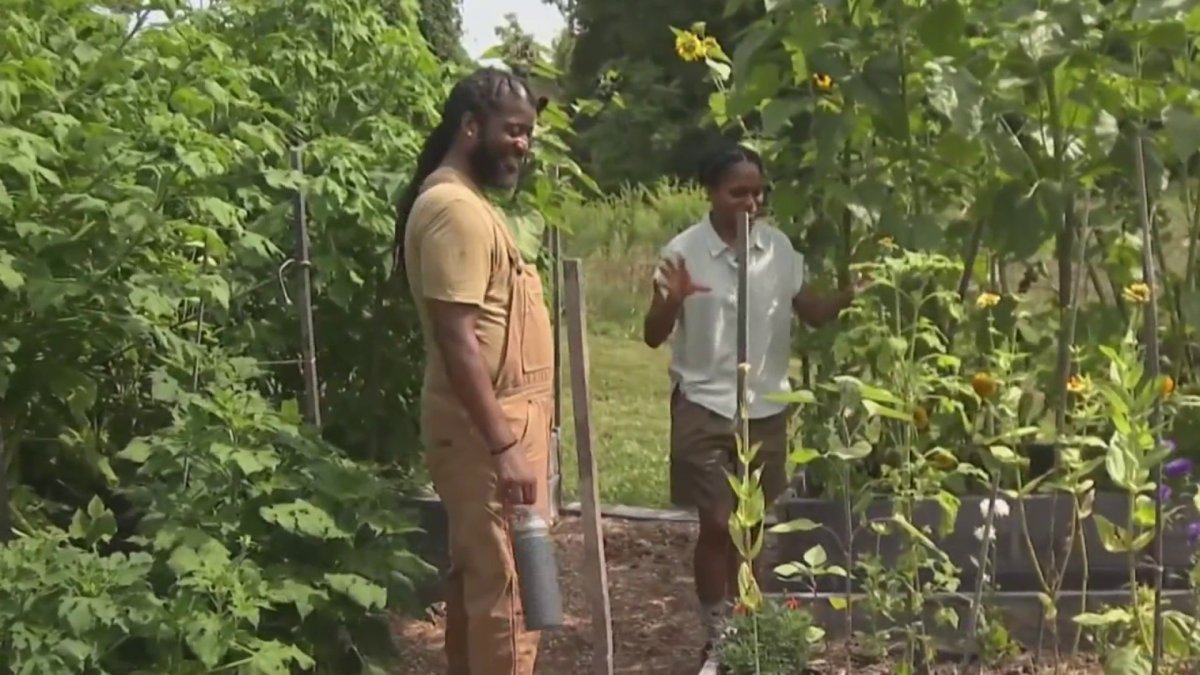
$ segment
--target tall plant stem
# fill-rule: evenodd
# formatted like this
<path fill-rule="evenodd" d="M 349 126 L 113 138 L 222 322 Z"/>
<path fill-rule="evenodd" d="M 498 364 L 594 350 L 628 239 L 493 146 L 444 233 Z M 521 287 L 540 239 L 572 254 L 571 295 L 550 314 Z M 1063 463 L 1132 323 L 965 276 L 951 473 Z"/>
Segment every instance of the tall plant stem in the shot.
<path fill-rule="evenodd" d="M 1143 279 L 1149 290 L 1149 297 L 1145 313 L 1143 338 L 1146 350 L 1146 375 L 1155 383 L 1159 375 L 1159 361 L 1156 270 L 1150 217 L 1151 213 L 1146 180 L 1145 151 L 1142 133 L 1138 128 L 1135 147 L 1136 173 L 1136 184 L 1139 200 L 1138 216 L 1141 230 L 1143 261 Z M 1154 607 L 1153 652 L 1151 663 L 1151 674 L 1158 675 L 1163 651 L 1162 614 L 1163 568 L 1163 505 L 1161 497 L 1156 493 L 1155 499 L 1154 540 Z M 1157 444 L 1161 446 L 1161 398 L 1156 396 L 1151 413 L 1151 424 Z M 1162 463 L 1155 466 L 1155 483 L 1162 485 Z"/>

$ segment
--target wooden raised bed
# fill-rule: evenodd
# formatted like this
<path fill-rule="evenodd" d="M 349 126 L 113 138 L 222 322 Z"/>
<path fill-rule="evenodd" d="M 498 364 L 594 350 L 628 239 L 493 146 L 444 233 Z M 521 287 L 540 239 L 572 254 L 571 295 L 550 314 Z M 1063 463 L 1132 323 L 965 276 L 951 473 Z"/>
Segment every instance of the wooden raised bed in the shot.
<path fill-rule="evenodd" d="M 1128 556 L 1105 551 L 1093 518 L 1082 521 L 1084 536 L 1068 549 L 1073 508 L 1070 497 L 1057 495 L 1031 495 L 1023 503 L 1029 530 L 1029 543 L 1024 535 L 1019 505 L 1009 499 L 1010 515 L 994 520 L 996 543 L 996 586 L 1003 591 L 1040 591 L 1030 549 L 1034 551 L 1043 570 L 1065 567 L 1063 589 L 1081 589 L 1086 567 L 1089 590 L 1118 590 L 1128 583 Z M 770 569 L 779 563 L 802 560 L 804 553 L 816 544 L 824 547 L 829 564 L 853 569 L 847 558 L 846 543 L 852 541 L 847 526 L 855 527 L 852 550 L 856 559 L 866 555 L 880 554 L 885 561 L 893 561 L 912 540 L 897 532 L 882 537 L 865 527 L 863 516 L 848 516 L 841 500 L 794 498 L 781 501 L 775 506 L 780 523 L 803 517 L 824 525 L 823 529 L 770 536 L 767 552 Z M 981 507 L 986 496 L 963 495 L 953 530 L 945 537 L 936 536 L 943 515 L 940 505 L 929 501 L 915 506 L 913 521 L 918 528 L 930 528 L 931 537 L 959 569 L 963 587 L 972 588 L 978 572 L 972 558 L 978 556 L 981 544 L 974 533 L 986 523 Z M 1164 563 L 1169 581 L 1190 568 L 1191 549 L 1186 543 L 1186 527 L 1178 522 L 1164 532 Z M 1128 514 L 1127 498 L 1123 494 L 1103 493 L 1096 495 L 1094 512 L 1123 527 Z M 807 580 L 782 581 L 767 573 L 762 582 L 766 591 L 797 592 L 811 590 Z M 893 507 L 890 499 L 881 497 L 868 510 L 867 518 L 885 520 L 891 516 Z M 844 590 L 845 580 L 826 576 L 819 580 L 818 590 L 836 592 Z M 1083 541 L 1087 547 L 1087 566 L 1084 562 Z M 1141 579 L 1149 581 L 1148 564 Z"/>
<path fill-rule="evenodd" d="M 1129 593 L 1124 591 L 1093 591 L 1085 598 L 1077 591 L 1064 591 L 1059 596 L 1057 617 L 1053 624 L 1047 622 L 1038 592 L 1018 592 L 995 593 L 988 601 L 988 606 L 997 612 L 1011 639 L 1031 652 L 1070 655 L 1080 627 L 1072 621 L 1074 617 L 1085 611 L 1100 612 L 1109 607 L 1128 605 Z M 968 617 L 970 599 L 961 594 L 933 594 L 925 608 L 924 624 L 938 647 L 940 659 L 953 663 L 978 652 L 971 638 L 964 633 Z M 838 642 L 851 637 L 846 631 L 877 632 L 887 627 L 867 613 L 863 595 L 851 595 L 848 609 L 836 610 L 829 600 L 845 597 L 837 594 L 823 593 L 802 598 L 802 605 L 813 614 L 814 623 L 825 629 L 827 642 Z M 1193 598 L 1188 590 L 1164 591 L 1164 608 L 1191 611 L 1193 607 Z M 935 613 L 942 607 L 952 607 L 959 617 L 959 628 L 944 626 L 936 620 Z M 720 675 L 720 664 L 711 658 L 700 671 L 698 675 Z M 1084 654 L 1095 650 L 1086 637 L 1079 641 L 1079 651 Z"/>

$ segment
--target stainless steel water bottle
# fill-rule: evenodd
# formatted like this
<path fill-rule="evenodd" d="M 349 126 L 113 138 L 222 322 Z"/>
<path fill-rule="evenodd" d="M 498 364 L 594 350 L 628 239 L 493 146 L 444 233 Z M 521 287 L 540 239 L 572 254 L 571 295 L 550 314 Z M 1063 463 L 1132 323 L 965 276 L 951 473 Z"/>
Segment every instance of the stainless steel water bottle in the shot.
<path fill-rule="evenodd" d="M 514 515 L 512 525 L 512 543 L 526 630 L 537 631 L 561 627 L 563 623 L 562 601 L 552 541 L 550 537 L 548 524 L 534 509 L 520 509 Z"/>

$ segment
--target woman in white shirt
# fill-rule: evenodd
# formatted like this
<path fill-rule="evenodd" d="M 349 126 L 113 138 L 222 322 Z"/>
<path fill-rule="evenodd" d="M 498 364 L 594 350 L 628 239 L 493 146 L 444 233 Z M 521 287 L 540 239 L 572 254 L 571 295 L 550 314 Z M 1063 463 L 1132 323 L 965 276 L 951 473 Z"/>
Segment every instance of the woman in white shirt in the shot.
<path fill-rule="evenodd" d="M 735 441 L 737 306 L 736 224 L 743 213 L 751 217 L 748 277 L 748 359 L 750 363 L 748 403 L 752 444 L 761 443 L 756 462 L 763 467 L 761 482 L 768 505 L 785 490 L 785 464 L 788 451 L 788 412 L 785 405 L 766 400 L 769 394 L 790 390 L 788 370 L 792 340 L 793 314 L 814 327 L 834 320 L 855 297 L 853 288 L 823 298 L 805 285 L 805 261 L 782 232 L 766 222 L 753 222 L 763 203 L 764 175 L 761 157 L 749 149 L 734 145 L 718 150 L 701 165 L 700 179 L 708 192 L 711 209 L 703 219 L 672 239 L 663 249 L 650 306 L 644 321 L 644 342 L 653 349 L 671 340 L 671 502 L 698 510 L 700 529 L 693 562 L 696 589 L 707 634 L 706 652 L 721 634 L 736 587 L 737 554 L 727 527 L 734 500 L 726 475 L 735 471 L 736 451 Z"/>

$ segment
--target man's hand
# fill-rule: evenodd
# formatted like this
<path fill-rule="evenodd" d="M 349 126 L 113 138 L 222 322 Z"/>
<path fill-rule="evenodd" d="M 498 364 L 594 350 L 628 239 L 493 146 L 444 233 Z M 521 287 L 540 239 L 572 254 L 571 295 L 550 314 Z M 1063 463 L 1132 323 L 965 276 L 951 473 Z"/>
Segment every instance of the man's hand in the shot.
<path fill-rule="evenodd" d="M 685 263 L 681 257 L 678 261 L 664 260 L 660 267 L 663 279 L 662 288 L 666 295 L 666 299 L 673 304 L 681 303 L 693 294 L 710 291 L 711 289 L 694 281 L 686 267 Z"/>
<path fill-rule="evenodd" d="M 493 456 L 497 477 L 499 500 L 508 506 L 533 505 L 537 500 L 537 477 L 531 464 L 525 456 L 525 450 L 522 443 L 518 441 L 503 451 Z"/>

